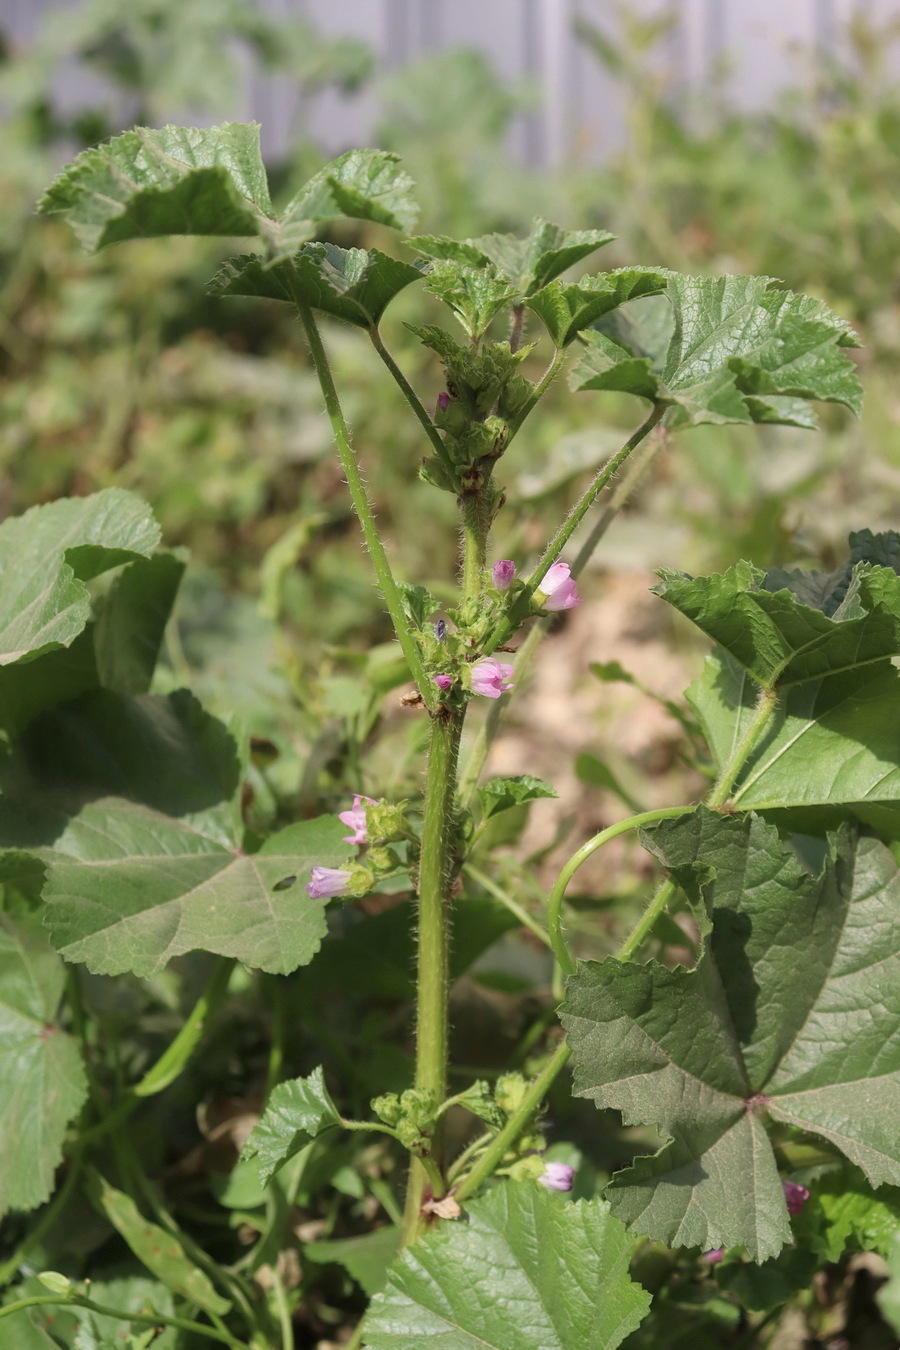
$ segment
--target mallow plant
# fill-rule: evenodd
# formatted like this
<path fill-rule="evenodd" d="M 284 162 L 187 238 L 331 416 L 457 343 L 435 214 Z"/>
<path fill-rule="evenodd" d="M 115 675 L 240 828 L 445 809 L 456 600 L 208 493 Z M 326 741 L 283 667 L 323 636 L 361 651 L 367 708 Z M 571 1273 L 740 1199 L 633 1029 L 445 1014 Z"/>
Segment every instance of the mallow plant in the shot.
<path fill-rule="evenodd" d="M 654 591 L 714 644 L 680 714 L 709 770 L 704 799 L 640 812 L 601 831 L 568 859 L 548 893 L 494 877 L 482 841 L 502 813 L 554 792 L 531 775 L 482 780 L 491 741 L 549 623 L 580 603 L 581 571 L 635 476 L 680 429 L 710 422 L 815 427 L 815 401 L 860 408 L 851 329 L 824 304 L 763 277 L 695 278 L 648 266 L 580 273 L 611 236 L 536 220 L 527 238 L 416 236 L 413 185 L 392 154 L 354 149 L 324 167 L 278 212 L 272 206 L 254 125 L 133 130 L 79 156 L 48 190 L 40 210 L 62 215 L 89 250 L 148 236 L 223 235 L 250 241 L 212 280 L 215 293 L 289 305 L 304 329 L 344 478 L 402 658 L 404 716 L 428 731 L 425 764 L 402 799 L 361 778 L 333 815 L 263 821 L 246 813 L 252 729 L 216 720 L 185 688 L 161 692 L 153 674 L 185 561 L 163 547 L 149 508 L 119 488 L 40 506 L 0 527 L 0 716 L 3 726 L 0 1125 L 0 1204 L 8 1216 L 0 1347 L 294 1347 L 332 1326 L 341 1343 L 381 1350 L 550 1350 L 674 1345 L 688 1305 L 718 1308 L 713 1344 L 761 1345 L 785 1301 L 809 1289 L 815 1269 L 856 1246 L 889 1254 L 900 1219 L 900 755 L 900 535 L 858 531 L 833 571 L 766 571 L 742 561 L 711 577 L 664 570 Z M 410 1076 L 389 1075 L 362 1099 L 346 1085 L 347 1045 L 323 1033 L 324 1063 L 285 1078 L 280 1047 L 270 1055 L 265 1090 L 218 1185 L 218 1221 L 153 1147 L 154 1097 L 179 1110 L 212 1016 L 262 972 L 278 1024 L 278 989 L 295 990 L 316 1027 L 316 965 L 326 954 L 347 992 L 416 949 Z M 354 446 L 320 322 L 347 324 L 371 344 L 422 429 L 421 477 L 459 509 L 441 596 L 396 573 L 365 488 L 364 462 L 391 447 Z M 535 556 L 495 557 L 490 545 L 508 456 L 548 387 L 565 373 L 573 391 L 635 394 L 647 413 Z M 450 981 L 510 926 L 552 953 L 554 1004 L 511 1064 L 478 1078 L 448 1063 Z M 566 891 L 580 866 L 611 839 L 634 830 L 663 878 L 628 937 L 600 960 L 581 960 Z M 576 1149 L 545 1151 L 545 1101 L 563 1086 L 637 1128 L 638 1155 L 604 1184 L 584 1175 Z M 135 989 L 164 989 L 167 962 L 210 953 L 179 1028 L 155 1059 L 123 1052 Z M 409 286 L 425 287 L 447 318 L 413 330 L 441 364 L 443 387 L 415 390 L 383 340 L 382 315 Z M 330 243 L 342 217 L 363 221 L 382 243 L 403 231 L 394 252 Z M 697 956 L 689 968 L 664 958 L 692 935 Z M 314 1285 L 321 1261 L 343 1269 L 345 1284 Z M 309 1216 L 341 1212 L 343 1226 L 309 1231 Z M 889 1284 L 882 1306 L 896 1320 L 897 1290 Z M 384 902 L 353 927 L 368 896 Z"/>

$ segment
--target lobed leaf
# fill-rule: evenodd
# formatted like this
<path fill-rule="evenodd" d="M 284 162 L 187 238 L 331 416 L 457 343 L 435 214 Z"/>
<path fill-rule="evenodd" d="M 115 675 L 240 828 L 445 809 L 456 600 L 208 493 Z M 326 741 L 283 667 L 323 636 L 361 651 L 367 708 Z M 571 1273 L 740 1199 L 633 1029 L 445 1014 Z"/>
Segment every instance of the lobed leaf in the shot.
<path fill-rule="evenodd" d="M 101 690 L 38 720 L 29 730 L 25 750 L 39 781 L 25 793 L 0 799 L 0 845 L 27 850 L 43 862 L 47 875 L 43 895 L 53 944 L 68 960 L 84 962 L 95 973 L 150 975 L 172 957 L 197 948 L 229 956 L 274 973 L 285 973 L 311 960 L 325 932 L 324 901 L 310 899 L 305 888 L 312 865 L 337 865 L 347 857 L 340 822 L 330 816 L 285 827 L 250 855 L 242 850 L 238 749 L 224 726 L 204 712 L 189 693 L 126 698 Z"/>
<path fill-rule="evenodd" d="M 496 778 L 489 780 L 478 788 L 477 792 L 485 819 L 516 806 L 535 800 L 546 798 L 554 798 L 559 795 L 552 786 L 531 775 L 524 774 Z"/>
<path fill-rule="evenodd" d="M 51 186 L 39 204 L 41 212 L 62 214 L 82 244 L 93 251 L 126 239 L 182 234 L 247 236 L 265 234 L 265 222 L 272 210 L 259 144 L 259 127 L 255 124 L 228 123 L 208 129 L 165 127 L 161 129 L 136 128 L 79 155 Z"/>
<path fill-rule="evenodd" d="M 291 258 L 269 263 L 256 255 L 241 255 L 225 262 L 212 282 L 212 288 L 224 295 L 264 297 L 292 303 L 298 297 L 314 308 L 366 329 L 376 327 L 387 305 L 405 287 L 423 276 L 419 269 L 375 250 L 345 249 L 333 244 L 315 243 L 305 245 Z"/>
<path fill-rule="evenodd" d="M 390 1268 L 387 1287 L 373 1299 L 364 1322 L 363 1344 L 371 1350 L 420 1350 L 431 1345 L 446 1350 L 574 1350 L 613 1350 L 638 1326 L 649 1309 L 650 1297 L 627 1275 L 631 1243 L 603 1201 L 566 1202 L 534 1185 L 506 1182 L 469 1206 L 466 1221 L 446 1222 L 408 1248 Z"/>
<path fill-rule="evenodd" d="M 479 341 L 493 319 L 516 298 L 517 290 L 505 277 L 492 267 L 476 269 L 451 262 L 444 262 L 433 266 L 426 276 L 426 288 L 451 308 L 473 342 Z"/>
<path fill-rule="evenodd" d="M 390 1263 L 397 1257 L 401 1231 L 395 1226 L 374 1229 L 356 1236 L 340 1239 L 318 1240 L 304 1245 L 302 1255 L 317 1263 L 335 1263 L 341 1265 L 361 1287 L 370 1298 L 384 1288 Z"/>
<path fill-rule="evenodd" d="M 0 915 L 0 1146 L 0 1212 L 33 1209 L 48 1199 L 53 1189 L 55 1171 L 62 1159 L 65 1131 L 87 1097 L 87 1081 L 78 1045 L 55 1022 L 65 984 L 64 963 L 50 948 L 38 915 Z"/>
<path fill-rule="evenodd" d="M 414 184 L 408 174 L 396 167 L 400 157 L 392 152 L 368 149 L 352 149 L 326 165 L 313 176 L 287 205 L 282 216 L 282 229 L 289 232 L 294 222 L 303 221 L 317 222 L 344 216 L 367 220 L 407 232 L 414 226 L 420 210 L 412 192 Z"/>
<path fill-rule="evenodd" d="M 272 1092 L 263 1115 L 249 1136 L 242 1151 L 242 1159 L 257 1158 L 260 1180 L 267 1184 L 275 1172 L 322 1132 L 339 1124 L 341 1118 L 325 1086 L 322 1068 L 318 1066 L 310 1075 L 279 1084 Z"/>
<path fill-rule="evenodd" d="M 817 424 L 806 400 L 841 402 L 858 413 L 862 391 L 855 370 L 842 349 L 859 343 L 849 326 L 818 300 L 773 288 L 776 282 L 765 277 L 692 278 L 669 272 L 665 296 L 652 296 L 626 311 L 617 310 L 598 321 L 601 330 L 586 333 L 587 350 L 571 374 L 573 389 L 620 389 L 670 406 L 669 424 L 674 426 L 713 422 L 772 422 L 809 427 Z"/>
<path fill-rule="evenodd" d="M 530 233 L 525 239 L 509 234 L 494 233 L 462 241 L 443 236 L 418 236 L 407 241 L 420 252 L 438 260 L 461 264 L 467 268 L 496 269 L 496 273 L 511 285 L 517 296 L 529 296 L 552 281 L 568 268 L 613 239 L 613 235 L 604 230 L 567 231 L 561 227 L 536 217 Z"/>
<path fill-rule="evenodd" d="M 896 715 L 900 693 L 899 675 L 892 662 L 884 660 L 857 671 L 841 673 L 789 689 L 779 701 L 768 731 L 742 770 L 730 799 L 737 809 L 787 812 L 832 807 L 842 810 L 831 818 L 835 824 L 846 807 L 894 839 L 900 826 L 900 728 Z M 686 693 L 718 767 L 725 765 L 758 706 L 758 687 L 744 669 L 725 653 L 715 651 Z M 821 832 L 821 820 L 811 822 L 811 832 Z M 807 825 L 798 817 L 795 828 L 805 830 Z"/>
<path fill-rule="evenodd" d="M 647 267 L 632 267 L 581 279 L 569 285 L 554 280 L 530 296 L 526 303 L 541 319 L 557 347 L 567 347 L 583 330 L 626 302 L 665 291 L 668 283 L 668 273 Z"/>
<path fill-rule="evenodd" d="M 807 871 L 771 826 L 758 817 L 725 817 L 701 808 L 688 816 L 664 822 L 645 835 L 649 846 L 693 901 L 709 931 L 705 952 L 694 971 L 607 961 L 580 966 L 569 982 L 563 1020 L 573 1049 L 577 1094 L 621 1111 L 627 1123 L 655 1124 L 670 1139 L 659 1152 L 615 1176 L 609 1191 L 613 1212 L 631 1228 L 671 1244 L 710 1248 L 742 1245 L 759 1262 L 776 1255 L 791 1233 L 775 1161 L 763 1122 L 767 1116 L 827 1139 L 863 1170 L 873 1185 L 900 1182 L 900 1146 L 894 1122 L 900 1103 L 900 948 L 895 940 L 900 879 L 892 854 L 875 839 L 839 838 L 818 875 Z"/>
<path fill-rule="evenodd" d="M 159 542 L 160 531 L 148 506 L 130 493 L 111 487 L 86 498 L 70 498 L 32 508 L 21 516 L 6 520 L 0 527 L 0 666 L 31 660 L 55 648 L 68 647 L 84 629 L 90 616 L 90 596 L 85 583 L 103 572 L 141 556 L 148 558 Z"/>
<path fill-rule="evenodd" d="M 858 561 L 847 578 L 842 574 L 766 572 L 742 561 L 723 574 L 697 578 L 667 570 L 660 571 L 662 581 L 652 589 L 722 647 L 762 686 L 783 688 L 863 667 L 900 653 L 900 577 L 891 569 Z M 836 587 L 840 592 L 839 602 L 833 603 Z"/>

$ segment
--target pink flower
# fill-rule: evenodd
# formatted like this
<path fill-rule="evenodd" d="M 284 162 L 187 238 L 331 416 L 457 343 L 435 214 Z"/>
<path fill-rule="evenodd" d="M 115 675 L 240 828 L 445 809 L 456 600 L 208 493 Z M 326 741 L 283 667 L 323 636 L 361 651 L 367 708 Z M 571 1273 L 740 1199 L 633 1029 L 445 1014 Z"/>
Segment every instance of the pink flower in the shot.
<path fill-rule="evenodd" d="M 550 567 L 537 588 L 536 595 L 542 599 L 542 608 L 547 611 L 559 611 L 572 608 L 580 603 L 575 581 L 571 577 L 569 564 L 558 562 Z"/>
<path fill-rule="evenodd" d="M 550 1161 L 546 1163 L 544 1173 L 537 1178 L 538 1182 L 547 1189 L 562 1192 L 569 1192 L 572 1188 L 575 1169 L 571 1166 L 563 1163 Z"/>
<path fill-rule="evenodd" d="M 443 391 L 438 395 L 437 406 L 438 410 L 442 412 L 446 410 L 451 400 L 451 396 L 448 391 Z"/>
<path fill-rule="evenodd" d="M 493 564 L 492 575 L 493 585 L 497 590 L 502 591 L 507 590 L 515 577 L 516 569 L 515 563 L 510 560 L 498 560 Z"/>
<path fill-rule="evenodd" d="M 784 1179 L 782 1183 L 785 1200 L 789 1215 L 793 1216 L 800 1213 L 809 1197 L 810 1192 L 803 1186 Z"/>
<path fill-rule="evenodd" d="M 434 682 L 438 687 L 440 689 L 445 692 L 451 688 L 453 684 L 453 678 L 448 674 L 440 674 L 434 677 Z"/>
<path fill-rule="evenodd" d="M 511 679 L 513 672 L 513 665 L 500 662 L 495 657 L 484 657 L 471 668 L 471 687 L 473 692 L 485 697 L 496 699 L 513 686 Z"/>
<path fill-rule="evenodd" d="M 316 899 L 344 895 L 348 893 L 351 873 L 346 870 L 316 866 L 311 869 L 311 879 L 307 885 L 307 890 L 310 897 Z"/>
<path fill-rule="evenodd" d="M 723 1247 L 718 1249 L 713 1249 L 703 1254 L 700 1259 L 710 1264 L 717 1264 L 723 1259 L 724 1253 Z"/>
<path fill-rule="evenodd" d="M 367 824 L 365 806 L 361 803 L 376 804 L 375 800 L 362 795 L 354 795 L 353 808 L 338 815 L 338 819 L 353 831 L 351 835 L 343 837 L 343 842 L 353 845 L 363 845 L 367 843 Z"/>

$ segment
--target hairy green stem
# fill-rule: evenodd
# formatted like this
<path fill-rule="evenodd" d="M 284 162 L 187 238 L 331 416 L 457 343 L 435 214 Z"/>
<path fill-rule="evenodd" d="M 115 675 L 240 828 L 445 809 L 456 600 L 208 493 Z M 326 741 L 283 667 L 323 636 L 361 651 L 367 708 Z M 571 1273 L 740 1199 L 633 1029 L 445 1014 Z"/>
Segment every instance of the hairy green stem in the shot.
<path fill-rule="evenodd" d="M 660 451 L 666 440 L 664 429 L 658 427 L 658 434 L 637 461 L 632 461 L 629 471 L 613 492 L 608 503 L 572 565 L 570 574 L 577 578 L 654 458 Z M 509 693 L 493 701 L 483 722 L 469 749 L 460 777 L 458 793 L 460 805 L 465 808 L 469 807 L 492 745 L 513 695 Z M 550 629 L 550 619 L 536 620 L 518 650 L 516 662 L 516 689 L 521 691 L 539 646 Z"/>
<path fill-rule="evenodd" d="M 624 961 L 629 960 L 640 947 L 657 921 L 667 908 L 670 901 L 677 891 L 677 886 L 670 880 L 666 880 L 658 889 L 656 894 L 632 932 L 617 953 L 617 959 Z M 681 808 L 675 813 L 684 814 L 685 808 Z"/>
<path fill-rule="evenodd" d="M 562 869 L 552 889 L 548 905 L 548 929 L 550 942 L 559 965 L 567 975 L 575 971 L 575 963 L 566 946 L 561 929 L 561 911 L 566 888 L 577 870 L 600 848 L 618 835 L 654 822 L 690 812 L 691 807 L 677 806 L 643 812 L 618 822 L 595 835 L 573 854 Z"/>
<path fill-rule="evenodd" d="M 312 311 L 296 290 L 294 302 L 304 327 L 333 435 L 352 500 L 395 633 L 412 675 L 426 704 L 432 706 L 435 702 L 433 687 L 429 684 L 419 647 L 412 633 L 375 521 L 357 461 L 351 445 L 349 434 L 322 339 Z"/>
<path fill-rule="evenodd" d="M 552 948 L 553 944 L 549 932 L 507 893 L 508 892 L 470 863 L 465 863 L 463 871 L 513 913 L 522 925 L 526 927 L 543 943 Z"/>
<path fill-rule="evenodd" d="M 432 1091 L 438 1104 L 446 1097 L 448 1042 L 449 950 L 451 866 L 449 858 L 459 744 L 464 714 L 460 711 L 441 711 L 433 716 L 425 795 L 419 876 L 416 1059 L 415 1088 Z M 412 1159 L 405 1208 L 402 1242 L 408 1245 L 418 1234 L 421 1222 L 421 1206 L 426 1186 L 432 1184 L 422 1160 Z M 439 1164 L 441 1155 L 441 1131 L 438 1125 L 433 1138 L 432 1159 Z"/>
<path fill-rule="evenodd" d="M 463 552 L 462 589 L 464 598 L 477 597 L 483 589 L 485 568 L 487 564 L 487 545 L 490 523 L 488 499 L 489 487 L 486 485 L 476 493 L 461 496 L 459 500 L 463 526 Z"/>
<path fill-rule="evenodd" d="M 378 328 L 369 329 L 370 337 L 377 353 L 391 374 L 423 428 L 438 458 L 449 475 L 452 481 L 456 481 L 457 471 L 447 452 L 443 439 L 411 385 L 385 345 Z"/>
<path fill-rule="evenodd" d="M 726 803 L 742 770 L 766 732 L 778 706 L 778 690 L 773 687 L 763 687 L 757 707 L 745 731 L 719 776 L 706 802 L 712 809 Z"/>
<path fill-rule="evenodd" d="M 571 537 L 599 495 L 637 447 L 661 420 L 667 410 L 664 404 L 655 404 L 645 421 L 597 475 L 546 548 L 537 566 L 514 604 L 511 615 L 506 616 L 496 627 L 485 644 L 485 650 L 490 651 L 507 641 L 520 621 L 527 616 L 531 598 L 551 565 L 557 560 Z"/>
<path fill-rule="evenodd" d="M 247 1350 L 246 1343 L 238 1340 L 225 1330 L 218 1330 L 208 1325 L 187 1319 L 157 1313 L 149 1314 L 127 1311 L 101 1304 L 80 1295 L 48 1296 L 36 1295 L 15 1301 L 0 1308 L 0 1319 L 30 1307 L 67 1305 L 79 1307 L 123 1321 L 149 1326 L 168 1325 L 223 1343 L 233 1350 Z"/>

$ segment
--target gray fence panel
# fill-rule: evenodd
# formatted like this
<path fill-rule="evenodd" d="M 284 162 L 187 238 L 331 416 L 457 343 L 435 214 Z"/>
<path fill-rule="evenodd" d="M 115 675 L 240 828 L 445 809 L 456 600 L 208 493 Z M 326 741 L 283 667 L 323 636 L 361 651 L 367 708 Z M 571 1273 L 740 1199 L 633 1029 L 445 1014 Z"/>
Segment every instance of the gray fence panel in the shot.
<path fill-rule="evenodd" d="M 619 6 L 611 0 L 255 0 L 270 13 L 308 17 L 323 33 L 353 35 L 368 43 L 377 54 L 378 69 L 385 74 L 425 55 L 460 46 L 478 47 L 506 80 L 531 79 L 541 90 L 540 108 L 521 117 L 510 149 L 534 165 L 599 158 L 622 141 L 622 98 L 615 81 L 573 35 L 572 22 L 580 16 L 614 35 Z M 628 0 L 630 13 L 672 14 L 674 27 L 654 55 L 659 76 L 670 97 L 690 105 L 724 66 L 728 96 L 742 107 L 769 106 L 780 88 L 808 80 L 822 54 L 840 55 L 846 46 L 845 25 L 858 13 L 879 24 L 900 20 L 899 0 Z M 377 85 L 350 99 L 326 90 L 307 107 L 289 77 L 263 78 L 248 59 L 240 62 L 242 77 L 234 93 L 232 116 L 262 122 L 267 153 L 278 156 L 290 145 L 300 122 L 330 151 L 369 141 L 378 119 Z M 76 7 L 85 0 L 0 0 L 0 25 L 15 42 L 28 45 L 48 11 Z M 83 69 L 67 66 L 58 74 L 58 93 L 68 108 L 97 97 L 99 82 Z"/>

